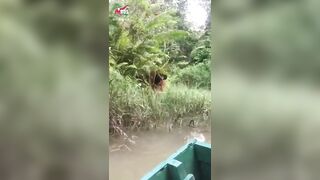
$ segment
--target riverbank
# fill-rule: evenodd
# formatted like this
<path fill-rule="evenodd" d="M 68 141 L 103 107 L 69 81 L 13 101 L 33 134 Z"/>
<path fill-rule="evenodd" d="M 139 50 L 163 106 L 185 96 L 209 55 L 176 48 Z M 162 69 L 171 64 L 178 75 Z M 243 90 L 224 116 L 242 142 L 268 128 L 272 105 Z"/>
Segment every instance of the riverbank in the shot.
<path fill-rule="evenodd" d="M 109 105 L 109 131 L 110 135 L 122 135 L 131 130 L 143 130 L 154 129 L 163 126 L 181 127 L 189 124 L 192 119 L 196 123 L 208 122 L 210 118 L 211 94 L 210 89 L 192 87 L 182 84 L 171 84 L 168 81 L 166 89 L 162 92 L 156 92 L 147 87 L 140 87 L 137 82 L 129 78 L 122 77 L 117 71 L 110 71 L 111 79 L 109 83 L 110 87 Z"/>

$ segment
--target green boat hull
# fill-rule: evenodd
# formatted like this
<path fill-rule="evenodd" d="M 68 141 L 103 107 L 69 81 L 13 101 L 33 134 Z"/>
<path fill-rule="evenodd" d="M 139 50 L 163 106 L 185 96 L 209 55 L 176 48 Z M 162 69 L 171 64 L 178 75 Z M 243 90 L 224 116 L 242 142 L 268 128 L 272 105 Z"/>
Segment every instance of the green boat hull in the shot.
<path fill-rule="evenodd" d="M 141 180 L 201 180 L 210 180 L 211 176 L 211 144 L 202 143 L 194 141 L 180 148 L 177 152 L 172 155 L 165 161 L 160 164 L 155 168 L 144 176 Z"/>

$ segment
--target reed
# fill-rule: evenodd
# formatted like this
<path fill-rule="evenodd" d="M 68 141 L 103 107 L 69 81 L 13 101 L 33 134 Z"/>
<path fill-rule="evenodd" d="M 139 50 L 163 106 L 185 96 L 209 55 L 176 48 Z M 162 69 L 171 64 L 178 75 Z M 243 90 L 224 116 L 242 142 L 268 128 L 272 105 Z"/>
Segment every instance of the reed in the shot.
<path fill-rule="evenodd" d="M 187 125 L 191 119 L 203 122 L 207 122 L 210 107 L 211 95 L 209 89 L 191 88 L 183 84 L 171 84 L 162 92 L 157 92 L 148 87 L 142 87 L 135 81 L 129 78 L 125 78 L 115 71 L 111 71 L 109 84 L 110 90 L 110 100 L 109 105 L 110 109 L 109 113 L 110 127 L 109 132 L 112 134 L 124 135 L 127 130 L 132 130 L 149 129 L 159 127 L 165 127 L 166 125 L 177 126 Z"/>

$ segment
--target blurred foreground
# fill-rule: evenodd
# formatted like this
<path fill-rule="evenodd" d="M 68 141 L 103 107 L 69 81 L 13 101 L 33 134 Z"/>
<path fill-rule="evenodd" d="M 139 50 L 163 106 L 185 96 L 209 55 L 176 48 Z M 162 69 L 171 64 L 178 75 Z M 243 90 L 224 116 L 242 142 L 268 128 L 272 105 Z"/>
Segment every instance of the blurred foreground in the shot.
<path fill-rule="evenodd" d="M 105 35 L 105 23 L 100 13 L 104 11 L 106 7 L 104 2 L 68 1 L 40 1 L 26 0 L 22 1 L 8 0 L 1 0 L 0 5 L 0 124 L 0 180 L 66 180 L 107 179 L 107 164 L 106 81 L 105 63 L 105 54 L 98 49 L 104 49 Z"/>
<path fill-rule="evenodd" d="M 221 180 L 246 180 L 251 179 L 268 180 L 272 179 L 305 180 L 315 180 L 320 178 L 320 143 L 318 139 L 320 135 L 320 83 L 319 36 L 320 28 L 318 19 L 319 15 L 319 1 L 308 0 L 304 1 L 242 1 L 236 2 L 227 0 L 214 3 L 215 30 L 214 37 L 215 51 L 213 76 L 214 106 L 212 127 L 213 131 L 213 165 L 213 178 Z"/>

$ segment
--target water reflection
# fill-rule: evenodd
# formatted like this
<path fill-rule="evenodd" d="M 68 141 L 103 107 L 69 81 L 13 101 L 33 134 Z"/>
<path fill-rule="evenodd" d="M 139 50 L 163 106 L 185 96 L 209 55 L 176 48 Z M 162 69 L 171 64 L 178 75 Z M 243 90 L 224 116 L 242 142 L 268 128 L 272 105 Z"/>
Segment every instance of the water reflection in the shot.
<path fill-rule="evenodd" d="M 204 138 L 206 143 L 211 143 L 211 135 L 210 128 L 203 128 L 199 129 L 195 128 L 180 128 L 170 132 L 164 130 L 160 130 L 143 132 L 132 133 L 128 134 L 128 138 L 110 138 L 109 169 L 109 180 L 138 180 L 147 172 L 154 168 L 158 164 L 166 159 L 180 147 L 193 137 L 197 137 Z"/>

